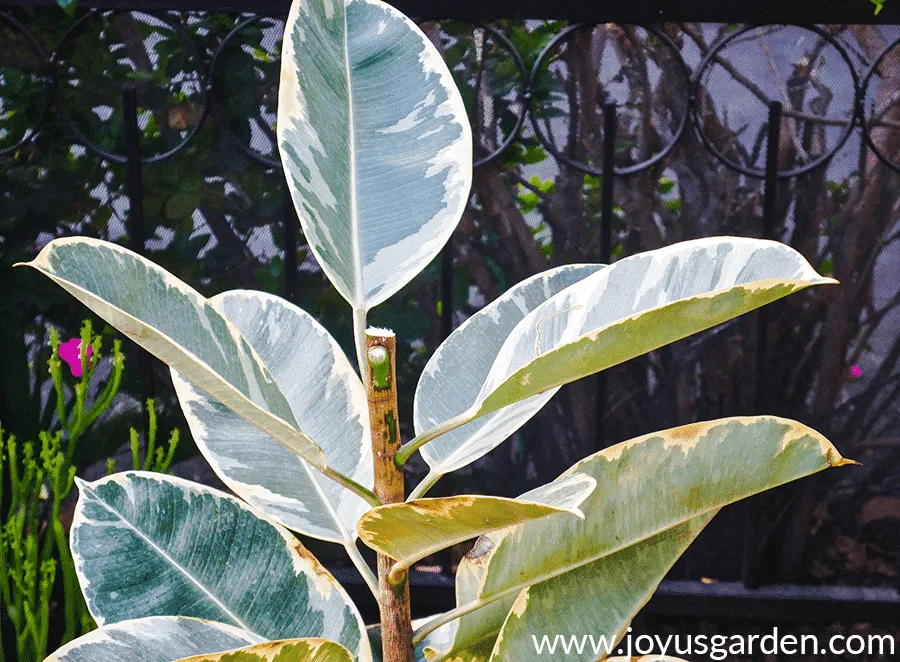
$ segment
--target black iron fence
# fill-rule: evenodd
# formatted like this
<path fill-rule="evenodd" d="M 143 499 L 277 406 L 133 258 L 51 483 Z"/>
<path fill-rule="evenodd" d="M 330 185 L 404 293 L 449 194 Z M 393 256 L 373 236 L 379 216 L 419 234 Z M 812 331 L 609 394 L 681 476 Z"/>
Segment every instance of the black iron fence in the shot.
<path fill-rule="evenodd" d="M 421 332 L 426 350 L 484 298 L 544 259 L 610 261 L 645 245 L 724 230 L 791 241 L 825 268 L 875 294 L 878 265 L 894 265 L 900 148 L 900 28 L 889 24 L 868 27 L 872 8 L 862 0 L 844 0 L 824 10 L 811 3 L 785 8 L 766 2 L 737 10 L 700 2 L 676 9 L 648 2 L 607 9 L 568 2 L 482 6 L 462 2 L 446 9 L 413 0 L 397 5 L 414 16 L 452 18 L 457 22 L 423 20 L 421 26 L 444 52 L 469 104 L 479 173 L 470 214 L 430 275 L 433 290 L 416 294 L 440 333 Z M 108 2 L 67 23 L 37 2 L 0 2 L 0 30 L 11 47 L 0 46 L 0 167 L 30 180 L 25 192 L 11 191 L 0 211 L 0 250 L 8 255 L 35 207 L 16 210 L 13 197 L 41 190 L 41 149 L 56 149 L 71 161 L 98 160 L 100 171 L 65 224 L 52 224 L 23 243 L 26 254 L 57 233 L 91 230 L 178 265 L 179 255 L 202 257 L 224 247 L 239 259 L 224 263 L 228 276 L 193 273 L 195 284 L 216 290 L 233 276 L 302 300 L 312 271 L 289 197 L 265 188 L 282 178 L 273 134 L 282 5 L 253 6 L 255 14 L 240 14 L 242 3 Z M 897 429 L 898 341 L 888 330 L 879 358 L 862 385 L 843 385 L 844 368 L 861 360 L 856 338 L 874 344 L 898 304 L 898 295 L 886 290 L 888 302 L 859 308 L 838 349 L 838 386 L 798 387 L 813 360 L 828 355 L 832 327 L 779 307 L 682 346 L 678 356 L 663 355 L 633 369 L 681 376 L 641 380 L 637 416 L 667 402 L 679 405 L 694 373 L 712 374 L 694 355 L 729 346 L 740 333 L 742 358 L 731 370 L 748 370 L 744 393 L 711 406 L 699 394 L 690 404 L 687 419 L 711 411 L 796 412 L 834 433 L 856 452 L 874 450 L 884 486 L 896 483 L 897 444 L 881 444 Z M 740 584 L 664 583 L 655 604 L 660 613 L 692 613 L 699 603 L 737 615 L 763 616 L 790 593 L 792 607 L 805 618 L 834 618 L 843 590 L 754 589 L 766 552 L 758 534 L 766 520 L 758 500 L 735 520 L 742 528 Z M 576 450 L 616 441 L 641 426 L 627 420 L 624 372 L 598 378 L 578 412 L 591 411 Z M 183 163 L 201 151 L 231 162 L 239 154 L 266 174 L 262 184 L 202 173 L 197 183 Z M 897 618 L 900 604 L 892 592 L 860 590 L 852 594 L 859 617 Z M 827 238 L 810 229 L 803 205 L 816 205 L 819 194 L 832 201 L 815 214 L 852 217 L 855 207 L 882 219 L 854 218 L 867 232 L 827 219 Z M 804 537 L 815 506 L 799 497 L 807 520 L 790 527 L 779 517 L 765 531 Z M 139 355 L 141 401 L 159 390 L 149 356 Z M 159 202 L 166 164 L 182 173 L 183 185 Z M 511 21 L 515 17 L 646 22 L 654 25 Z M 806 25 L 748 25 L 670 22 L 748 20 L 805 21 Z M 787 320 L 797 327 L 787 351 L 772 327 Z M 841 305 L 819 299 L 800 304 L 832 318 Z M 791 350 L 799 363 L 773 377 L 772 364 Z M 207 248 L 186 250 L 201 225 L 208 228 Z M 449 583 L 433 578 L 437 599 L 453 602 Z M 212 148 L 204 127 L 211 122 L 223 136 Z M 873 256 L 847 245 L 871 241 Z M 890 21 L 899 9 L 888 2 L 881 20 Z M 797 183 L 807 176 L 816 183 L 811 195 Z M 209 200 L 213 184 L 224 202 L 219 208 Z M 314 307 L 327 313 L 331 304 L 319 294 Z M 788 495 L 777 507 L 797 506 L 797 495 Z M 642 207 L 634 199 L 646 192 L 655 201 Z M 545 456 L 527 451 L 525 468 Z M 106 208 L 102 221 L 85 203 Z M 698 195 L 690 190 L 714 169 Z M 703 153 L 704 164 L 692 171 L 690 161 Z M 501 20 L 481 22 L 485 12 Z M 844 487 L 859 495 L 859 483 Z"/>

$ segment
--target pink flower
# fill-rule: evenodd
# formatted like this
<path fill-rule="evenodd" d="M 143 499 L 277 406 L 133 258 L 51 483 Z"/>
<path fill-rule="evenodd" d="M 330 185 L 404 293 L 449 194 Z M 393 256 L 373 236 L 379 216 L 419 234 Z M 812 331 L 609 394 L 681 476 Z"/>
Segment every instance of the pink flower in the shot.
<path fill-rule="evenodd" d="M 60 358 L 69 364 L 73 376 L 77 377 L 81 377 L 83 373 L 80 355 L 80 348 L 81 342 L 80 338 L 74 338 L 64 343 L 60 344 L 58 352 Z M 89 345 L 86 349 L 86 357 L 89 359 L 92 353 L 92 349 Z"/>
<path fill-rule="evenodd" d="M 850 380 L 856 380 L 862 376 L 862 370 L 859 365 L 853 365 L 849 371 Z"/>

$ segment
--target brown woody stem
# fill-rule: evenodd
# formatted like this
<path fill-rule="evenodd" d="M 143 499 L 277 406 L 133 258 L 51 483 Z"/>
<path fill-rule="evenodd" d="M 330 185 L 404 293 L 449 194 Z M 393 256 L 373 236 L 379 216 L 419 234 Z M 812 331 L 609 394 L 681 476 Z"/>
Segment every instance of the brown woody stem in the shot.
<path fill-rule="evenodd" d="M 374 477 L 375 493 L 383 504 L 400 503 L 405 499 L 403 470 L 395 465 L 395 455 L 400 446 L 396 378 L 396 342 L 393 332 L 370 328 L 366 333 L 366 383 L 374 462 Z M 381 554 L 377 557 L 383 662 L 414 662 L 408 577 L 408 572 L 398 573 L 391 582 L 389 576 L 395 560 Z"/>

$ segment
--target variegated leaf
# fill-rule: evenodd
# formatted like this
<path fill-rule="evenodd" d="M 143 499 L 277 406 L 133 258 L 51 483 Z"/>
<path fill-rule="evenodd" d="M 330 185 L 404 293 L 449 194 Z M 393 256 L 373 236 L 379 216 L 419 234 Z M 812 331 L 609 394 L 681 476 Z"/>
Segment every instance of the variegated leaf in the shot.
<path fill-rule="evenodd" d="M 566 514 L 584 519 L 584 514 L 577 508 L 596 487 L 596 481 L 588 475 L 573 474 L 514 499 L 473 495 L 414 500 L 409 502 L 378 507 L 365 514 L 358 523 L 359 536 L 367 545 L 396 561 L 395 569 L 406 569 L 427 556 L 458 543 L 475 538 L 483 534 L 552 515 Z"/>
<path fill-rule="evenodd" d="M 478 610 L 451 621 L 429 633 L 416 646 L 417 662 L 442 662 L 460 659 L 464 662 L 486 662 L 490 656 L 494 643 L 517 596 L 511 595 L 481 606 Z M 455 588 L 457 608 L 477 601 L 479 588 L 498 540 L 502 538 L 503 531 L 482 535 L 473 548 L 462 560 L 456 573 Z M 423 623 L 417 629 L 427 624 Z"/>
<path fill-rule="evenodd" d="M 658 655 L 649 654 L 651 655 L 631 656 L 633 657 L 620 656 L 607 658 L 607 662 L 689 662 L 686 660 L 670 656 Z"/>
<path fill-rule="evenodd" d="M 649 576 L 644 585 L 644 596 L 648 597 L 660 580 L 653 577 L 660 567 L 646 561 L 657 558 L 662 564 L 666 562 L 665 556 L 657 546 L 663 544 L 671 552 L 668 559 L 669 566 L 675 561 L 713 515 L 707 514 L 641 542 L 588 566 L 594 574 L 590 578 L 591 584 L 579 583 L 583 595 L 570 596 L 584 609 L 583 599 L 590 596 L 603 605 L 594 605 L 612 621 L 618 616 L 630 620 L 634 612 L 616 610 L 635 605 L 636 592 L 619 594 L 620 587 L 628 585 L 636 588 L 640 582 L 634 580 L 635 575 Z M 417 662 L 486 662 L 490 659 L 499 635 L 507 620 L 514 617 L 513 608 L 529 589 L 524 589 L 519 594 L 504 597 L 450 622 L 429 633 L 416 647 Z M 481 537 L 473 549 L 461 562 L 456 577 L 457 606 L 465 605 L 476 601 L 479 586 L 498 542 L 503 536 L 503 531 Z M 540 624 L 535 626 L 534 632 L 557 632 L 543 625 L 553 618 L 553 613 L 542 613 Z M 614 572 L 604 573 L 599 571 L 605 561 L 610 561 L 609 568 Z M 577 631 L 569 622 L 559 632 Z M 633 563 L 624 573 L 614 574 L 626 563 Z M 606 592 L 601 586 L 607 586 L 612 582 L 619 582 Z M 557 603 L 554 608 L 565 609 L 566 605 Z M 525 654 L 521 659 L 530 659 L 533 654 Z M 530 589 L 533 593 L 541 584 Z M 576 570 L 564 577 L 580 572 Z M 591 628 L 584 632 L 596 632 Z"/>
<path fill-rule="evenodd" d="M 558 635 L 580 637 L 588 632 L 592 637 L 581 651 L 559 647 L 552 653 L 545 649 L 540 657 L 549 660 L 580 660 L 591 662 L 605 659 L 615 648 L 636 614 L 647 602 L 668 571 L 716 513 L 707 513 L 621 551 L 573 570 L 559 577 L 530 586 L 519 593 L 497 638 L 490 660 L 494 662 L 518 662 L 536 655 L 535 638 L 539 643 L 546 634 L 551 643 Z"/>
<path fill-rule="evenodd" d="M 237 330 L 200 294 L 165 270 L 146 259 L 116 244 L 88 238 L 62 238 L 49 242 L 29 265 L 60 285 L 105 320 L 243 418 L 321 470 L 327 467 L 325 454 L 309 437 L 297 429 L 290 407 L 262 360 Z"/>
<path fill-rule="evenodd" d="M 825 469 L 847 463 L 830 442 L 815 431 L 799 423 L 775 417 L 736 417 L 689 425 L 643 436 L 611 447 L 584 459 L 568 471 L 594 476 L 599 486 L 582 506 L 587 519 L 555 518 L 527 523 L 510 531 L 499 543 L 478 593 L 481 600 L 520 590 L 535 582 L 557 576 L 728 504 L 738 500 Z M 549 543 L 536 548 L 527 542 L 538 539 Z"/>
<path fill-rule="evenodd" d="M 292 6 L 285 29 L 277 129 L 279 145 L 291 193 L 306 237 L 324 272 L 357 312 L 367 310 L 399 290 L 437 255 L 456 225 L 467 202 L 471 181 L 472 137 L 462 99 L 441 56 L 425 35 L 402 13 L 377 0 L 297 0 Z"/>
<path fill-rule="evenodd" d="M 494 643 L 513 600 L 500 600 L 478 611 L 451 622 L 428 634 L 415 648 L 415 662 L 488 662 Z M 466 604 L 477 597 L 468 589 L 477 587 L 478 565 L 471 564 L 466 556 L 462 561 L 456 574 L 456 586 L 457 604 Z M 379 624 L 367 628 L 375 662 L 382 662 L 382 643 Z M 426 625 L 433 618 L 422 618 L 411 622 L 414 632 Z"/>
<path fill-rule="evenodd" d="M 534 309 L 514 328 L 500 350 L 472 406 L 450 421 L 458 426 L 593 373 L 598 372 L 725 321 L 807 287 L 837 281 L 819 276 L 798 251 L 777 242 L 733 237 L 715 237 L 684 242 L 625 258 L 569 287 Z"/>
<path fill-rule="evenodd" d="M 274 382 L 285 395 L 299 428 L 318 443 L 328 456 L 330 466 L 368 488 L 372 488 L 373 472 L 366 394 L 358 376 L 336 342 L 315 319 L 287 301 L 270 294 L 247 290 L 222 293 L 209 300 L 239 331 L 270 369 Z M 355 545 L 357 520 L 370 507 L 363 499 L 318 472 L 306 462 L 172 371 L 175 389 L 196 443 L 215 472 L 234 492 L 288 528 L 310 536 L 351 546 Z"/>
<path fill-rule="evenodd" d="M 309 638 L 266 642 L 246 647 L 236 650 L 213 654 L 204 654 L 182 659 L 176 662 L 354 662 L 352 655 L 346 648 L 332 641 L 318 638 Z"/>
<path fill-rule="evenodd" d="M 849 464 L 822 435 L 796 422 L 774 417 L 739 417 L 689 425 L 639 437 L 604 450 L 574 465 L 565 475 L 582 472 L 597 479 L 598 487 L 582 506 L 586 520 L 556 517 L 536 520 L 505 530 L 491 550 L 480 575 L 476 599 L 439 619 L 432 620 L 419 637 L 450 619 L 518 594 L 527 587 L 550 580 L 621 551 L 735 501 L 824 469 Z"/>
<path fill-rule="evenodd" d="M 155 616 L 124 621 L 101 627 L 70 642 L 47 657 L 45 662 L 168 662 L 185 656 L 232 649 L 261 642 L 262 638 L 234 626 L 207 620 L 177 616 Z"/>
<path fill-rule="evenodd" d="M 664 345 L 723 322 L 809 286 L 837 282 L 818 275 L 798 251 L 777 242 L 733 237 L 717 237 L 684 242 L 624 259 L 565 290 L 530 313 L 511 334 L 498 356 L 479 396 L 476 416 L 492 412 L 502 407 L 623 362 Z"/>
<path fill-rule="evenodd" d="M 267 640 L 318 636 L 341 643 L 365 661 L 371 657 L 360 616 L 344 590 L 294 536 L 278 525 L 262 518 L 242 501 L 211 488 L 166 475 L 144 472 L 125 472 L 90 483 L 79 482 L 80 493 L 71 534 L 71 546 L 78 576 L 90 613 L 100 625 L 130 618 L 159 615 L 179 615 L 210 619 L 232 624 Z"/>
<path fill-rule="evenodd" d="M 474 405 L 499 351 L 516 325 L 531 311 L 565 288 L 600 270 L 603 266 L 587 264 L 566 266 L 546 271 L 523 281 L 473 315 L 455 330 L 437 349 L 426 365 L 417 386 L 414 403 L 414 421 L 416 433 L 420 434 L 465 412 Z M 554 395 L 557 389 L 552 389 L 544 393 L 517 403 L 444 434 L 422 447 L 421 454 L 429 466 L 434 477 L 456 470 L 480 458 L 501 443 L 526 422 Z"/>

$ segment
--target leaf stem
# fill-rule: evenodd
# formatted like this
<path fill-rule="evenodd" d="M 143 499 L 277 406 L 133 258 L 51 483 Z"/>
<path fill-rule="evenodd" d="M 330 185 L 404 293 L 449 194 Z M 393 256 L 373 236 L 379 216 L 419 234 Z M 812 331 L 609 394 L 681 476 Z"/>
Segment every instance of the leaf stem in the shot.
<path fill-rule="evenodd" d="M 409 459 L 418 449 L 436 438 L 461 426 L 471 421 L 473 418 L 470 411 L 466 411 L 436 426 L 416 437 L 407 443 L 401 446 L 395 457 L 395 462 L 398 467 L 403 467 Z"/>
<path fill-rule="evenodd" d="M 487 600 L 474 600 L 437 616 L 433 619 L 427 622 L 414 632 L 412 641 L 414 646 L 417 646 L 426 636 L 444 625 L 460 618 L 476 610 L 486 606 L 500 599 L 511 591 L 506 591 L 493 596 Z"/>
<path fill-rule="evenodd" d="M 407 501 L 423 498 L 428 491 L 433 487 L 444 474 L 439 473 L 432 470 L 423 479 L 412 491 L 408 497 Z"/>
<path fill-rule="evenodd" d="M 371 569 L 368 565 L 354 542 L 345 544 L 345 548 L 351 560 L 361 575 L 366 584 L 377 601 L 379 593 L 378 581 Z"/>
<path fill-rule="evenodd" d="M 326 467 L 321 473 L 353 492 L 362 498 L 368 503 L 374 507 L 383 505 L 375 493 L 351 478 L 341 473 L 330 467 Z"/>

